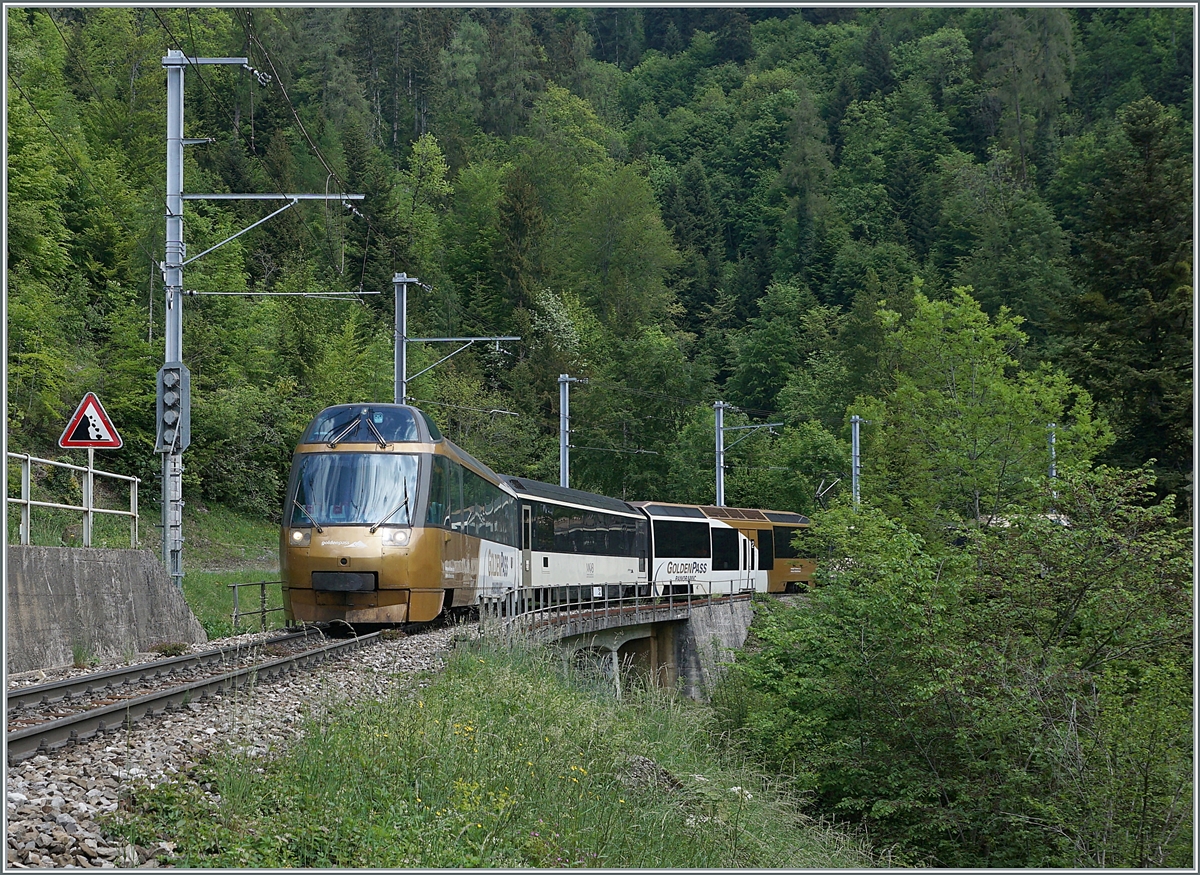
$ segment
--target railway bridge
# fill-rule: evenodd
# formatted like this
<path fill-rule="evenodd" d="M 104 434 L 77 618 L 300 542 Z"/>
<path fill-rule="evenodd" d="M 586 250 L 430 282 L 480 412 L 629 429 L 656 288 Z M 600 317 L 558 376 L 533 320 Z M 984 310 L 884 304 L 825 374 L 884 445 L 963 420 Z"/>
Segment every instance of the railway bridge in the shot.
<path fill-rule="evenodd" d="M 549 592 L 521 589 L 485 605 L 480 617 L 484 634 L 510 636 L 559 647 L 566 658 L 590 655 L 598 657 L 620 695 L 622 674 L 631 671 L 662 687 L 676 689 L 695 700 L 706 700 L 735 651 L 744 645 L 752 617 L 751 592 L 667 593 L 659 595 L 614 596 L 604 587 L 604 593 L 552 603 Z"/>

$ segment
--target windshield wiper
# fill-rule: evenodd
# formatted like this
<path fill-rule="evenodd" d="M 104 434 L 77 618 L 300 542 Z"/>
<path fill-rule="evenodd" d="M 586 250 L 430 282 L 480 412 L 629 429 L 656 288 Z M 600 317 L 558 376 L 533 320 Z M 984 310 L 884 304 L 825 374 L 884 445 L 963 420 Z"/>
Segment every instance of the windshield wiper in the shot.
<path fill-rule="evenodd" d="M 324 529 L 306 509 L 295 499 L 293 499 L 293 503 L 310 521 L 316 528 L 319 533 L 323 533 Z"/>
<path fill-rule="evenodd" d="M 328 442 L 328 447 L 333 448 L 352 431 L 358 426 L 360 417 L 355 417 L 337 435 Z"/>
<path fill-rule="evenodd" d="M 387 443 L 379 431 L 369 417 L 365 420 L 369 429 L 375 437 L 381 449 L 386 449 Z"/>
<path fill-rule="evenodd" d="M 394 508 L 382 519 L 368 530 L 373 535 L 376 530 L 386 522 L 402 508 L 408 509 L 409 500 L 409 496 L 407 488 L 407 477 L 404 480 L 404 496 L 403 501 Z M 410 512 L 405 518 L 412 516 Z"/>

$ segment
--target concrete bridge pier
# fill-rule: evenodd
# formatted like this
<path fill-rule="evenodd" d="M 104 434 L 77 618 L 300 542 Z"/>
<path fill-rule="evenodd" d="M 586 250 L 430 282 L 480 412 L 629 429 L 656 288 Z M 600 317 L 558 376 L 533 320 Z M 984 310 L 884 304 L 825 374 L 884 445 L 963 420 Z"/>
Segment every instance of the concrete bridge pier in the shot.
<path fill-rule="evenodd" d="M 621 671 L 623 666 L 632 667 L 659 687 L 678 690 L 696 701 L 707 701 L 725 669 L 745 642 L 753 615 L 750 599 L 736 598 L 690 605 L 687 617 L 623 625 L 616 625 L 564 637 L 559 640 L 566 661 L 579 650 L 593 650 L 606 656 L 618 698 L 621 694 Z"/>
<path fill-rule="evenodd" d="M 655 683 L 661 683 L 659 678 L 662 668 L 659 662 L 659 640 L 669 623 L 645 623 L 629 626 L 619 626 L 562 639 L 560 645 L 565 663 L 581 651 L 597 651 L 606 655 L 610 665 L 606 672 L 612 677 L 617 698 L 622 696 L 621 679 L 622 667 L 637 665 L 648 673 Z"/>

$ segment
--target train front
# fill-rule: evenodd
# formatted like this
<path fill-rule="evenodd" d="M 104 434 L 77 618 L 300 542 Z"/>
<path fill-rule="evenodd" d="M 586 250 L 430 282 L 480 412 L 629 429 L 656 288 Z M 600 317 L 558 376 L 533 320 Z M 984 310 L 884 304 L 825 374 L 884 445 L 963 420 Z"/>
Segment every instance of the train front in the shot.
<path fill-rule="evenodd" d="M 431 621 L 442 611 L 441 533 L 421 526 L 424 504 L 422 483 L 427 483 L 430 454 L 441 435 L 419 409 L 401 405 L 341 405 L 321 411 L 309 426 L 295 452 L 284 507 L 280 554 L 285 615 L 293 623 L 344 621 L 358 627 Z"/>

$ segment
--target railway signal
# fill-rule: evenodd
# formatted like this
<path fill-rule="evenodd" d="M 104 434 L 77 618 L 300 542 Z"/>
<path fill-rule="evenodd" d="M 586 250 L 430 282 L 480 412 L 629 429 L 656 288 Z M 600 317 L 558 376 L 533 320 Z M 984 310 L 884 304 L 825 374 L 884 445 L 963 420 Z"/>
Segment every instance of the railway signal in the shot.
<path fill-rule="evenodd" d="M 166 453 L 186 449 L 190 442 L 190 372 L 181 362 L 169 362 L 159 369 L 157 381 L 156 416 L 157 431 L 155 453 Z"/>

